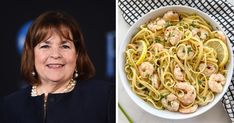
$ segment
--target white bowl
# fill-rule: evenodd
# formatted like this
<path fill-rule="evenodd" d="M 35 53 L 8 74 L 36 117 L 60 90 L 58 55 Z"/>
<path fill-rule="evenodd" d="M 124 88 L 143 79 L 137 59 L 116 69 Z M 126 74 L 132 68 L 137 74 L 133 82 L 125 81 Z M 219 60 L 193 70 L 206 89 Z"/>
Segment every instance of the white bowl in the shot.
<path fill-rule="evenodd" d="M 230 84 L 233 72 L 233 55 L 230 41 L 229 40 L 227 41 L 229 53 L 229 61 L 227 66 L 226 67 L 228 71 L 226 78 L 226 82 L 224 86 L 223 91 L 220 93 L 215 95 L 215 97 L 213 101 L 204 106 L 199 106 L 197 110 L 193 113 L 188 114 L 184 114 L 177 112 L 171 112 L 167 110 L 159 110 L 155 108 L 150 104 L 146 102 L 139 97 L 132 91 L 124 70 L 125 58 L 125 53 L 126 47 L 132 37 L 139 29 L 140 25 L 146 23 L 151 19 L 156 17 L 161 16 L 166 12 L 170 10 L 173 10 L 177 12 L 194 13 L 203 17 L 206 21 L 210 23 L 213 28 L 213 29 L 220 30 L 224 32 L 222 28 L 218 25 L 218 23 L 213 20 L 210 16 L 203 12 L 194 8 L 193 8 L 186 6 L 176 5 L 172 5 L 174 6 L 168 6 L 159 8 L 155 10 L 153 10 L 143 16 L 132 25 L 128 31 L 124 39 L 121 43 L 118 51 L 119 53 L 118 60 L 119 66 L 118 66 L 120 78 L 123 85 L 126 91 L 130 97 L 136 104 L 147 112 L 159 117 L 169 119 L 185 119 L 193 117 L 200 115 L 205 112 L 212 108 L 223 96 L 227 90 L 229 85 Z"/>

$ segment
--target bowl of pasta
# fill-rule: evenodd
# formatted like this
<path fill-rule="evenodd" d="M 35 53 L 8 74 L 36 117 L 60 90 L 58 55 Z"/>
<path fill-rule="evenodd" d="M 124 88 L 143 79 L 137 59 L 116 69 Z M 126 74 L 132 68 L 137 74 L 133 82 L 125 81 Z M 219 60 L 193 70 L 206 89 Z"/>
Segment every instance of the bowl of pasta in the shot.
<path fill-rule="evenodd" d="M 197 116 L 211 109 L 224 95 L 231 81 L 233 69 L 232 49 L 230 42 L 219 24 L 208 15 L 202 11 L 186 6 L 175 5 L 159 8 L 144 15 L 133 24 L 130 28 L 124 39 L 120 44 L 118 53 L 119 73 L 121 81 L 126 91 L 132 100 L 140 107 L 146 111 L 156 116 L 169 119 L 184 119 Z"/>

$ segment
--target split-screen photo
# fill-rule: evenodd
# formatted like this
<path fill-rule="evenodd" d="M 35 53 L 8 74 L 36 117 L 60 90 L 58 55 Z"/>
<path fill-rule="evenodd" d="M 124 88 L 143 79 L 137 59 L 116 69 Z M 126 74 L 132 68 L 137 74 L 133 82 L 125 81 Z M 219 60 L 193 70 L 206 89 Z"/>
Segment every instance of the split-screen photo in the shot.
<path fill-rule="evenodd" d="M 104 0 L 100 1 L 58 0 L 26 0 L 22 1 L 8 0 L 0 4 L 1 19 L 0 44 L 1 67 L 0 72 L 0 123 L 161 123 L 229 123 L 234 122 L 234 83 L 233 72 L 234 64 L 233 60 L 234 32 L 234 2 L 230 0 Z"/>

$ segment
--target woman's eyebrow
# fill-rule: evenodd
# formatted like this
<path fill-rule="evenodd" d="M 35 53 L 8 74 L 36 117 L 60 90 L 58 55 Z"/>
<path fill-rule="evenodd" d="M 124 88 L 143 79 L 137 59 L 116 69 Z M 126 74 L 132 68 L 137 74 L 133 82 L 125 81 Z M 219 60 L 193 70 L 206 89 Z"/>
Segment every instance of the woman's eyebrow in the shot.
<path fill-rule="evenodd" d="M 40 43 L 43 43 L 50 44 L 50 41 L 49 40 L 45 40 Z"/>
<path fill-rule="evenodd" d="M 64 44 L 69 43 L 70 45 L 71 41 L 69 40 L 65 40 L 61 41 L 61 44 Z"/>

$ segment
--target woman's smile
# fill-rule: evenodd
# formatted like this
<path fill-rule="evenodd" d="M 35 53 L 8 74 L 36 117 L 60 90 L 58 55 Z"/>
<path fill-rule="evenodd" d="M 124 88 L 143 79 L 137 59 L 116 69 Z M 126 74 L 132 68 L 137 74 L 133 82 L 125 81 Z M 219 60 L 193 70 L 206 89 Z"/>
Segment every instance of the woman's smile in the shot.
<path fill-rule="evenodd" d="M 66 64 L 55 63 L 51 63 L 46 65 L 49 69 L 60 69 L 64 67 L 65 65 Z"/>

